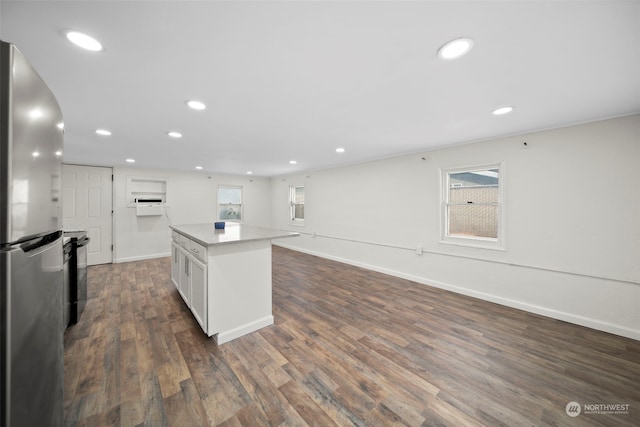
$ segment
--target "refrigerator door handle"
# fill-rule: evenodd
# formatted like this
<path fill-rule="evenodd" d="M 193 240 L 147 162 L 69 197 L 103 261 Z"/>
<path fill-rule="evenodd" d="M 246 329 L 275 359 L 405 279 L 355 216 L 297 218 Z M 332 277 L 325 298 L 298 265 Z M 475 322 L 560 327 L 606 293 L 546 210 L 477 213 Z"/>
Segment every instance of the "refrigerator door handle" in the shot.
<path fill-rule="evenodd" d="M 56 231 L 40 238 L 32 242 L 27 243 L 20 246 L 23 251 L 31 256 L 35 256 L 45 251 L 62 236 L 62 231 Z"/>

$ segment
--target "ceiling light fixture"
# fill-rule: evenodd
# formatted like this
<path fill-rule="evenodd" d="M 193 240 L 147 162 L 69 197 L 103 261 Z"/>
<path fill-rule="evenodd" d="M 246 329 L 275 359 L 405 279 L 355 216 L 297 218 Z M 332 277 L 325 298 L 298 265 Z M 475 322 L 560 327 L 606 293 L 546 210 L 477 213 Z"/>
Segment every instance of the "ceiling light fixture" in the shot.
<path fill-rule="evenodd" d="M 180 132 L 174 131 L 170 131 L 166 133 L 169 137 L 176 138 L 181 138 L 183 136 Z"/>
<path fill-rule="evenodd" d="M 195 169 L 200 170 L 204 169 L 203 168 L 202 166 L 196 166 Z"/>
<path fill-rule="evenodd" d="M 336 151 L 338 153 L 344 153 L 345 151 L 345 149 L 343 148 L 336 148 L 335 152 Z"/>
<path fill-rule="evenodd" d="M 55 152 L 56 157 L 57 156 L 61 156 L 63 154 L 62 151 L 59 150 Z"/>
<path fill-rule="evenodd" d="M 291 160 L 288 162 L 292 165 L 298 164 L 297 163 L 297 161 L 295 160 Z"/>
<path fill-rule="evenodd" d="M 191 108 L 197 110 L 204 110 L 206 107 L 206 105 L 200 101 L 191 100 L 186 102 L 186 104 Z"/>
<path fill-rule="evenodd" d="M 74 31 L 70 31 L 66 33 L 67 39 L 76 45 L 84 49 L 91 51 L 98 52 L 104 49 L 101 43 L 92 37 L 82 33 Z"/>
<path fill-rule="evenodd" d="M 251 175 L 254 173 L 251 171 L 247 171 L 246 173 L 247 175 Z"/>
<path fill-rule="evenodd" d="M 463 56 L 470 51 L 473 46 L 473 40 L 468 38 L 460 38 L 451 41 L 442 46 L 438 51 L 438 57 L 443 60 L 450 60 L 459 58 Z"/>
<path fill-rule="evenodd" d="M 94 131 L 96 132 L 95 133 L 102 136 L 110 136 L 111 134 L 111 132 L 107 130 L 103 129 L 98 129 Z"/>
<path fill-rule="evenodd" d="M 515 107 L 511 106 L 504 106 L 506 107 L 501 107 L 494 110 L 491 114 L 497 116 L 499 116 L 507 114 L 513 111 Z"/>
<path fill-rule="evenodd" d="M 131 163 L 135 163 L 135 160 L 130 158 L 129 158 L 125 160 L 127 161 L 125 162 Z"/>

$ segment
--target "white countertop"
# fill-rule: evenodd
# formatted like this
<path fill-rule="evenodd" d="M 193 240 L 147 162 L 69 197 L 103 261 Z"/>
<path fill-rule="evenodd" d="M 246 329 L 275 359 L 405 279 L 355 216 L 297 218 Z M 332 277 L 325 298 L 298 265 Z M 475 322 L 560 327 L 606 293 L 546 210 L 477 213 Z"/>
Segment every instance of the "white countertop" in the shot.
<path fill-rule="evenodd" d="M 192 239 L 205 246 L 237 243 L 250 241 L 267 240 L 278 238 L 297 237 L 299 233 L 273 229 L 269 228 L 228 222 L 225 225 L 225 229 L 215 229 L 213 221 L 211 223 L 171 225 L 171 229 Z"/>

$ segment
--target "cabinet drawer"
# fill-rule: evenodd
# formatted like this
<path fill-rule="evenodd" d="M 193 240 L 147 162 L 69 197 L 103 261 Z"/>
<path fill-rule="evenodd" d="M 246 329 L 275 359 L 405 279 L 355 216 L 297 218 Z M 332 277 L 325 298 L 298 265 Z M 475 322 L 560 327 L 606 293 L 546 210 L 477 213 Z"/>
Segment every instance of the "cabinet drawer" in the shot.
<path fill-rule="evenodd" d="M 176 231 L 172 231 L 172 240 L 177 244 L 186 249 L 188 249 L 189 243 L 190 240 Z"/>
<path fill-rule="evenodd" d="M 188 249 L 191 255 L 200 260 L 201 262 L 206 263 L 207 261 L 207 248 L 204 246 L 192 240 L 189 240 L 189 245 Z"/>

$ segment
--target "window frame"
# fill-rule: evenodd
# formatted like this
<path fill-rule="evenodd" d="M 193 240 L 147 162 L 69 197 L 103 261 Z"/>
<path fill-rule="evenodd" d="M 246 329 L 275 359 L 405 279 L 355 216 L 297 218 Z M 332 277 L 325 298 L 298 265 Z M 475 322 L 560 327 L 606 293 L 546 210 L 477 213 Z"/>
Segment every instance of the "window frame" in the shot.
<path fill-rule="evenodd" d="M 292 225 L 304 226 L 305 218 L 296 218 L 295 211 L 296 205 L 300 205 L 305 206 L 304 201 L 302 204 L 298 203 L 295 203 L 296 188 L 302 188 L 304 193 L 306 190 L 304 185 L 289 185 L 289 223 Z"/>
<path fill-rule="evenodd" d="M 216 201 L 216 205 L 217 209 L 216 216 L 218 221 L 235 222 L 240 223 L 244 222 L 244 190 L 242 185 L 234 185 L 220 184 L 217 188 Z M 222 209 L 221 209 L 223 205 L 220 201 L 220 189 L 233 189 L 240 190 L 240 204 L 239 202 L 240 210 L 240 216 L 238 219 L 222 218 L 220 214 Z"/>
<path fill-rule="evenodd" d="M 440 225 L 441 230 L 440 237 L 440 243 L 485 249 L 505 251 L 506 245 L 504 221 L 505 215 L 505 204 L 504 185 L 506 173 L 505 162 L 450 168 L 444 168 L 440 169 L 441 188 L 441 205 L 440 214 L 441 218 Z M 496 206 L 497 210 L 497 238 L 488 237 L 474 236 L 450 235 L 449 230 L 450 219 L 449 216 L 449 207 L 452 206 L 449 200 L 450 196 L 450 176 L 457 173 L 485 171 L 497 168 L 498 172 L 498 201 L 490 204 Z"/>

